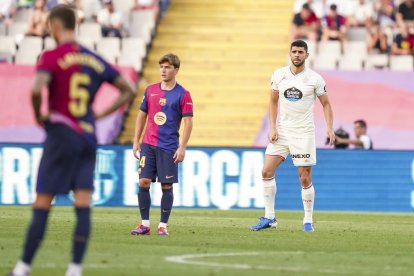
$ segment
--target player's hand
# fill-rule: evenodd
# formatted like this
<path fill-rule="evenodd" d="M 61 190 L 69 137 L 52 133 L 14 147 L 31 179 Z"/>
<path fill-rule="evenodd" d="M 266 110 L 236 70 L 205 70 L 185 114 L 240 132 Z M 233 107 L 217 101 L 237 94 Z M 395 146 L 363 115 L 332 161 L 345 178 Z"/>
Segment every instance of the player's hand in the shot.
<path fill-rule="evenodd" d="M 133 154 L 135 158 L 139 160 L 140 158 L 140 151 L 141 151 L 139 142 L 134 142 L 133 147 Z"/>
<path fill-rule="evenodd" d="M 276 128 L 272 128 L 269 132 L 268 137 L 270 143 L 275 143 L 277 141 L 278 137 L 278 132 Z"/>
<path fill-rule="evenodd" d="M 327 135 L 329 139 L 329 145 L 333 145 L 335 143 L 335 139 L 336 137 L 334 132 L 333 129 L 328 129 L 327 131 Z"/>
<path fill-rule="evenodd" d="M 185 156 L 185 148 L 183 148 L 179 147 L 175 153 L 173 157 L 175 165 L 176 164 L 177 164 L 183 161 Z"/>
<path fill-rule="evenodd" d="M 94 116 L 95 120 L 98 120 L 104 117 L 102 113 L 98 113 L 94 112 Z"/>
<path fill-rule="evenodd" d="M 39 115 L 37 116 L 36 117 L 36 121 L 39 126 L 43 127 L 45 126 L 45 122 L 49 119 L 48 118 L 47 116 Z"/>

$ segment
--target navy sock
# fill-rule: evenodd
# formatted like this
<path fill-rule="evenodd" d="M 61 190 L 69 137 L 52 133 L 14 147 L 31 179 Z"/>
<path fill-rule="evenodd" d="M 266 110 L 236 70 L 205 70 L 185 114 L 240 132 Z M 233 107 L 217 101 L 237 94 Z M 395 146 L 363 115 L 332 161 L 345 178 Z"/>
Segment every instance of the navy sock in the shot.
<path fill-rule="evenodd" d="M 169 219 L 171 211 L 173 204 L 174 199 L 173 192 L 173 188 L 169 189 L 162 189 L 162 193 L 163 193 L 161 200 L 161 217 L 160 222 L 167 223 Z"/>
<path fill-rule="evenodd" d="M 81 264 L 86 250 L 89 238 L 91 227 L 91 223 L 90 214 L 91 212 L 90 207 L 86 207 L 80 208 L 79 206 L 75 208 L 77 218 L 77 222 L 73 237 L 72 259 L 73 263 L 77 264 Z"/>
<path fill-rule="evenodd" d="M 46 228 L 49 210 L 41 209 L 33 209 L 32 221 L 27 231 L 26 238 L 24 246 L 24 250 L 22 258 L 22 261 L 30 265 L 37 250 L 43 239 Z"/>
<path fill-rule="evenodd" d="M 141 187 L 139 189 L 138 196 L 138 200 L 141 217 L 142 220 L 149 220 L 150 211 L 151 201 L 151 197 L 149 192 L 149 188 L 145 188 Z"/>

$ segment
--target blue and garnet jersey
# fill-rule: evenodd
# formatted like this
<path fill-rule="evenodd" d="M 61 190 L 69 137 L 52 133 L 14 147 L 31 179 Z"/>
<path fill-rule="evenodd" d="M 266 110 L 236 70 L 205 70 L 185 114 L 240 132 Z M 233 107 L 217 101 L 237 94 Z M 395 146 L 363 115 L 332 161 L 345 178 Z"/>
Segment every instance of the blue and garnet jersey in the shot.
<path fill-rule="evenodd" d="M 68 126 L 92 143 L 96 145 L 95 124 L 95 120 L 92 106 L 96 93 L 103 82 L 113 83 L 120 73 L 103 59 L 103 58 L 84 47 L 74 42 L 60 44 L 54 49 L 49 51 L 45 51 L 41 56 L 37 65 L 37 72 L 46 72 L 50 74 L 51 78 L 48 89 L 49 90 L 48 97 L 49 119 L 51 123 L 62 123 Z"/>
<path fill-rule="evenodd" d="M 179 145 L 179 130 L 182 118 L 187 116 L 192 117 L 193 115 L 193 105 L 190 93 L 177 83 L 173 89 L 167 91 L 161 89 L 161 82 L 147 86 L 140 108 L 143 112 L 147 113 L 147 124 L 143 139 L 143 143 L 161 148 L 166 151 L 171 152 L 176 151 Z"/>

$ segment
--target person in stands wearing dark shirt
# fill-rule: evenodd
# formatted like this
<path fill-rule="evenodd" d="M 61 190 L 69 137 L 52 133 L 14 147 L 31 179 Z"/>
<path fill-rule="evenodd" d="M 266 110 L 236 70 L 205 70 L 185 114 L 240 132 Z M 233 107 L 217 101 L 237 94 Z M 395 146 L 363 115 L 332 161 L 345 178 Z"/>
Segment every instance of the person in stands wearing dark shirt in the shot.
<path fill-rule="evenodd" d="M 295 14 L 292 23 L 292 40 L 301 39 L 309 39 L 307 40 L 317 41 L 318 37 L 319 20 L 314 13 L 310 7 L 306 2 L 302 7 L 302 9 L 299 13 Z"/>

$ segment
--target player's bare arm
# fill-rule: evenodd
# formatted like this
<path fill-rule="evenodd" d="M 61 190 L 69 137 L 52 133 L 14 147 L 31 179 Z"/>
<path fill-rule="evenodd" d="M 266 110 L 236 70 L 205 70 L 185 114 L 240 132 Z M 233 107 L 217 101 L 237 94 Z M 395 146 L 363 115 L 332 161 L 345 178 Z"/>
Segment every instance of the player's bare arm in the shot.
<path fill-rule="evenodd" d="M 95 115 L 95 118 L 98 119 L 102 118 L 114 112 L 120 107 L 126 103 L 130 101 L 135 93 L 135 91 L 126 80 L 126 79 L 121 76 L 118 76 L 113 83 L 113 87 L 114 85 L 120 91 L 120 95 L 118 97 L 113 103 L 112 105 L 107 108 L 107 109 L 100 113 Z"/>
<path fill-rule="evenodd" d="M 179 148 L 178 148 L 173 157 L 176 164 L 183 161 L 185 156 L 185 152 L 188 142 L 190 138 L 193 126 L 193 118 L 189 116 L 187 117 L 183 117 L 184 127 L 182 138 Z"/>
<path fill-rule="evenodd" d="M 270 143 L 272 143 L 276 142 L 278 138 L 278 134 L 276 126 L 276 120 L 278 111 L 279 93 L 278 91 L 274 90 L 273 89 L 270 93 L 269 114 L 269 118 L 270 124 L 268 138 Z"/>
<path fill-rule="evenodd" d="M 35 76 L 34 83 L 32 89 L 32 104 L 35 115 L 36 120 L 39 125 L 43 126 L 45 120 L 47 120 L 47 116 L 41 114 L 40 108 L 41 106 L 41 93 L 43 88 L 50 82 L 51 78 L 50 74 L 46 72 L 37 72 Z"/>
<path fill-rule="evenodd" d="M 318 96 L 320 102 L 323 107 L 323 110 L 326 123 L 327 127 L 327 135 L 329 139 L 329 144 L 331 145 L 335 143 L 335 136 L 333 128 L 333 113 L 331 105 L 328 96 L 325 94 L 321 96 Z"/>
<path fill-rule="evenodd" d="M 137 159 L 141 158 L 140 157 L 138 152 L 140 151 L 140 140 L 143 130 L 144 129 L 147 117 L 147 113 L 141 110 L 140 110 L 137 116 L 136 123 L 134 138 L 133 147 L 133 153 L 135 158 Z"/>

